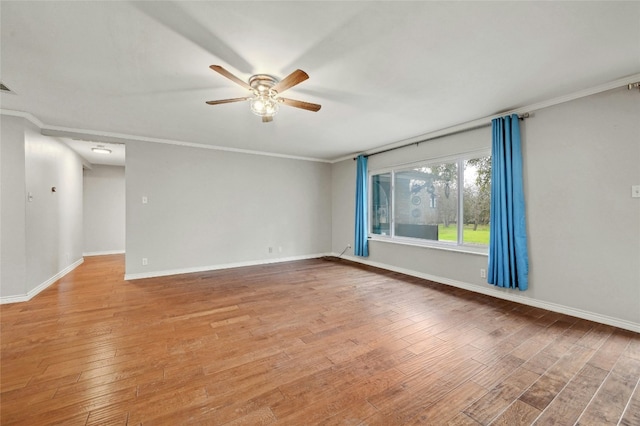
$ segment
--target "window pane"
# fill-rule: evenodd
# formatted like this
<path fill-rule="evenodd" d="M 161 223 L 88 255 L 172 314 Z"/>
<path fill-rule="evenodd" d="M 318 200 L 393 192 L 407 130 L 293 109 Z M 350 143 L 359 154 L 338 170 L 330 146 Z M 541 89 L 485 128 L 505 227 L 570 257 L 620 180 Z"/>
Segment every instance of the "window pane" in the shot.
<path fill-rule="evenodd" d="M 371 230 L 372 234 L 385 235 L 390 235 L 389 226 L 391 210 L 391 173 L 385 173 L 372 176 L 371 185 L 371 207 L 370 212 Z"/>
<path fill-rule="evenodd" d="M 443 241 L 457 242 L 457 163 L 442 163 L 415 167 L 409 170 L 400 171 L 395 173 L 394 202 L 395 235 L 398 236 Z"/>
<path fill-rule="evenodd" d="M 491 156 L 484 157 L 472 159 L 465 161 L 464 182 L 464 219 L 463 242 L 467 244 L 489 245 L 490 221 L 491 187 Z"/>

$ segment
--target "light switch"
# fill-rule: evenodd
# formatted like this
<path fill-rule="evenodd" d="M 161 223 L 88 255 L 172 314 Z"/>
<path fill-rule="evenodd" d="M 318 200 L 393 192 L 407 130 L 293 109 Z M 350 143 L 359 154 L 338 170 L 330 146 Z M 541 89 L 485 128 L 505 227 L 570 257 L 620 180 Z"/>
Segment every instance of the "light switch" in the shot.
<path fill-rule="evenodd" d="M 633 185 L 632 188 L 632 197 L 635 198 L 640 198 L 640 185 Z"/>
<path fill-rule="evenodd" d="M 142 196 L 142 202 L 143 204 L 147 204 L 148 203 L 148 199 L 147 196 Z"/>

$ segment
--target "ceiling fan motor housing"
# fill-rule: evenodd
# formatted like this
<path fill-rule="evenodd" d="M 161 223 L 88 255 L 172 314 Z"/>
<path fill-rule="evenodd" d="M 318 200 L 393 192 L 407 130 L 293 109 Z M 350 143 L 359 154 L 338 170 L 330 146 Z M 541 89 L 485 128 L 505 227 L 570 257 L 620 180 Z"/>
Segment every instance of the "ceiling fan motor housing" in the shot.
<path fill-rule="evenodd" d="M 260 93 L 264 92 L 268 93 L 271 88 L 277 84 L 279 80 L 272 76 L 265 74 L 259 74 L 249 77 L 249 85 L 254 89 Z"/>

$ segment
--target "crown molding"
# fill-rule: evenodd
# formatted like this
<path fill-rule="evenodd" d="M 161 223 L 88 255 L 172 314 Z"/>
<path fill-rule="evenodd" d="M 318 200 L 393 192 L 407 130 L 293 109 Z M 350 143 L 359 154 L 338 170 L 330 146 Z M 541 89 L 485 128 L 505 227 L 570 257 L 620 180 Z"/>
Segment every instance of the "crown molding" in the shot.
<path fill-rule="evenodd" d="M 4 109 L 0 109 L 0 115 L 12 116 L 17 117 L 23 118 L 29 121 L 41 129 L 46 125 L 37 118 L 31 114 L 27 112 L 10 110 Z"/>
<path fill-rule="evenodd" d="M 374 148 L 365 152 L 355 153 L 330 160 L 308 157 L 297 156 L 234 148 L 166 139 L 130 135 L 117 133 L 64 127 L 46 124 L 30 113 L 26 112 L 0 109 L 0 114 L 25 118 L 41 129 L 43 134 L 49 136 L 92 139 L 101 142 L 124 143 L 128 141 L 137 141 L 157 143 L 246 154 L 333 164 L 355 157 L 360 154 L 374 154 L 378 152 L 408 144 L 421 142 L 428 139 L 432 139 L 467 130 L 489 123 L 492 119 L 507 115 L 527 113 L 546 108 L 632 84 L 640 80 L 640 72 L 613 81 L 558 97 L 477 119 L 439 130 L 419 135 Z"/>
<path fill-rule="evenodd" d="M 196 148 L 222 151 L 287 159 L 326 163 L 331 163 L 330 160 L 307 157 L 273 153 L 212 145 L 195 143 L 166 139 L 130 135 L 110 132 L 71 128 L 46 124 L 30 113 L 21 111 L 17 111 L 4 109 L 0 109 L 0 115 L 20 117 L 26 119 L 41 129 L 41 133 L 46 136 L 93 140 L 91 141 L 110 143 L 123 143 L 137 141 L 166 144 L 173 145 Z"/>
<path fill-rule="evenodd" d="M 520 107 L 463 123 L 398 141 L 369 150 L 364 152 L 360 152 L 337 158 L 331 161 L 332 164 L 357 157 L 360 154 L 371 155 L 378 152 L 399 147 L 405 145 L 422 142 L 431 139 L 442 137 L 451 134 L 473 129 L 491 122 L 493 119 L 513 114 L 521 114 L 528 113 L 604 92 L 611 90 L 620 88 L 639 81 L 640 79 L 640 73 L 636 73 L 613 81 L 554 98 L 525 106 Z"/>

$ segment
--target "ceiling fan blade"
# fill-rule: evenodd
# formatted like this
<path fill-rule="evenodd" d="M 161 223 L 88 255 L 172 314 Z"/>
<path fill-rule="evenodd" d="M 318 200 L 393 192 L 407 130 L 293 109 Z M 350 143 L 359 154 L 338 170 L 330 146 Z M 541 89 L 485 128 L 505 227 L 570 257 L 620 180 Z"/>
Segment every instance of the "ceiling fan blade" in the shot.
<path fill-rule="evenodd" d="M 321 105 L 302 101 L 284 98 L 278 98 L 286 105 L 315 112 L 319 111 L 321 109 Z"/>
<path fill-rule="evenodd" d="M 281 81 L 275 85 L 272 89 L 279 93 L 281 93 L 290 88 L 304 81 L 309 78 L 307 73 L 299 69 L 293 72 L 286 77 Z"/>
<path fill-rule="evenodd" d="M 250 91 L 253 90 L 251 86 L 247 83 L 237 77 L 221 66 L 217 65 L 211 65 L 210 68 L 215 71 Z"/>
<path fill-rule="evenodd" d="M 225 99 L 221 100 L 209 101 L 205 102 L 210 105 L 215 105 L 227 103 L 237 102 L 244 101 L 250 99 L 250 97 L 243 97 L 239 98 Z"/>

